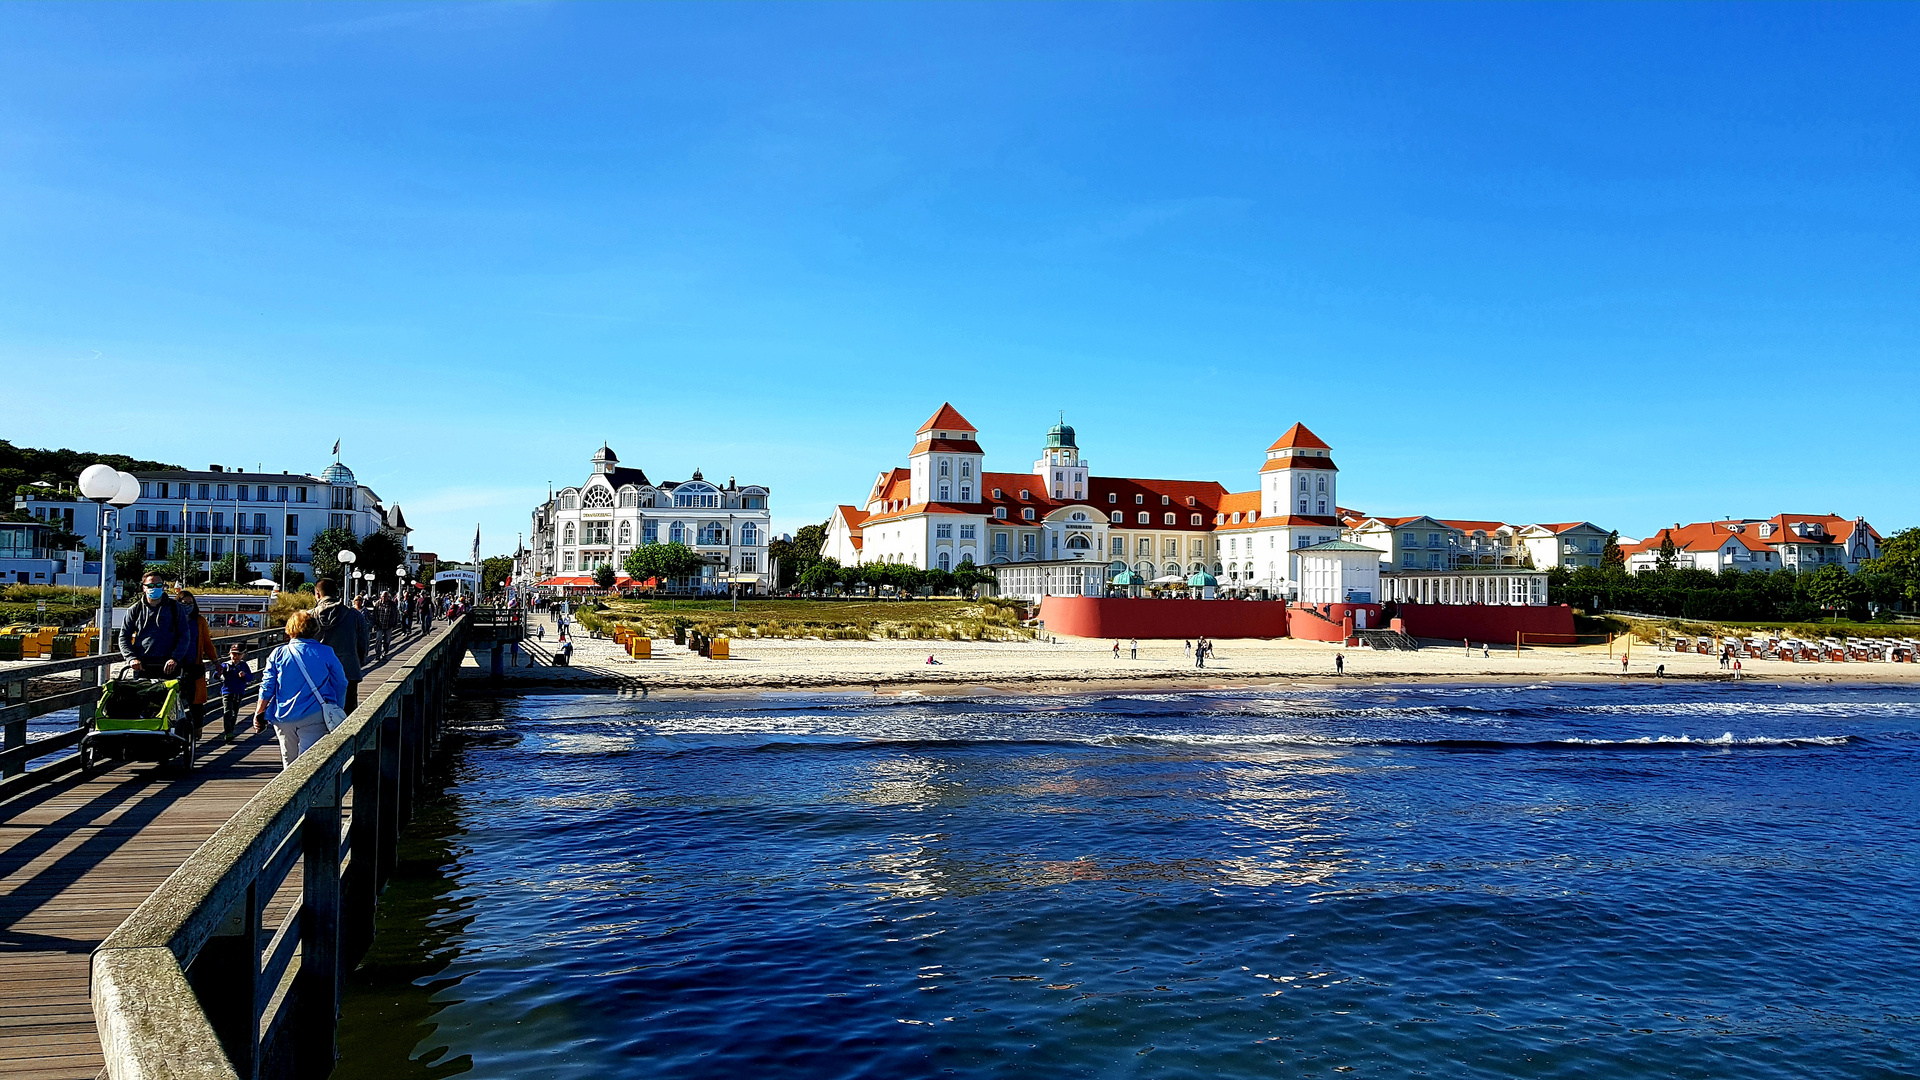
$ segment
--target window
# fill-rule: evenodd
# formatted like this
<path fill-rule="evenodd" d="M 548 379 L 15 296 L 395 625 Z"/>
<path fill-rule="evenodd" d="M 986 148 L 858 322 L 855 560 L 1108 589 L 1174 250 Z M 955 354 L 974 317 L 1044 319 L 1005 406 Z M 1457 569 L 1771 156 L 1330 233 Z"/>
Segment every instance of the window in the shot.
<path fill-rule="evenodd" d="M 642 545 L 654 544 L 658 542 L 658 523 L 654 521 L 645 521 L 642 525 Z"/>
<path fill-rule="evenodd" d="M 198 485 L 198 498 L 201 500 L 208 500 L 210 492 L 210 485 L 202 483 Z M 182 485 L 183 491 L 183 497 L 188 497 L 187 492 L 187 485 Z"/>
<path fill-rule="evenodd" d="M 140 509 L 136 509 L 134 519 L 134 526 L 136 530 L 145 530 L 148 522 L 148 511 L 144 508 Z"/>
<path fill-rule="evenodd" d="M 1110 553 L 1116 555 L 1125 555 L 1125 538 L 1118 536 L 1112 536 L 1110 546 Z"/>
<path fill-rule="evenodd" d="M 937 524 L 935 527 L 935 533 L 936 539 L 951 539 L 953 528 L 951 524 Z"/>
<path fill-rule="evenodd" d="M 960 464 L 960 475 L 963 479 L 972 477 L 971 461 L 963 459 Z"/>
<path fill-rule="evenodd" d="M 289 488 L 283 485 L 277 487 L 275 501 L 283 503 L 288 501 Z"/>
<path fill-rule="evenodd" d="M 1326 479 L 1323 475 L 1322 477 L 1317 478 L 1317 493 L 1325 494 L 1327 488 Z"/>
<path fill-rule="evenodd" d="M 1144 505 L 1144 494 L 1135 494 L 1135 505 Z"/>
<path fill-rule="evenodd" d="M 574 562 L 575 557 L 573 552 L 569 551 L 564 554 L 563 563 L 563 569 L 571 571 L 575 568 Z"/>
<path fill-rule="evenodd" d="M 757 572 L 757 555 L 753 553 L 741 553 L 739 560 L 739 569 L 744 572 Z"/>
<path fill-rule="evenodd" d="M 1173 513 L 1165 513 L 1163 516 L 1163 524 L 1173 527 L 1177 522 L 1177 515 Z"/>
<path fill-rule="evenodd" d="M 299 525 L 299 516 L 296 514 L 288 514 L 286 518 L 285 535 L 290 538 L 298 535 L 300 530 Z"/>
<path fill-rule="evenodd" d="M 1162 495 L 1160 501 L 1162 506 L 1171 505 L 1171 501 L 1170 497 L 1166 495 Z"/>
<path fill-rule="evenodd" d="M 1117 503 L 1118 499 L 1118 494 L 1109 492 L 1108 499 L 1109 503 Z"/>
<path fill-rule="evenodd" d="M 170 522 L 169 511 L 165 510 L 157 510 L 155 513 L 155 527 L 161 531 L 168 531 Z"/>
<path fill-rule="evenodd" d="M 250 489 L 248 485 L 242 484 L 236 487 L 237 501 L 249 501 L 249 493 Z"/>
<path fill-rule="evenodd" d="M 965 502 L 973 502 L 972 490 L 970 485 L 962 484 L 960 491 L 960 501 Z"/>
<path fill-rule="evenodd" d="M 269 500 L 269 490 L 267 485 L 257 485 L 255 491 L 255 501 L 264 502 Z"/>
<path fill-rule="evenodd" d="M 308 488 L 303 486 L 297 488 L 297 502 L 304 503 L 308 502 Z"/>
<path fill-rule="evenodd" d="M 995 487 L 992 491 L 993 498 L 997 500 L 1004 498 L 1003 491 L 1002 489 Z"/>
<path fill-rule="evenodd" d="M 618 497 L 618 507 L 623 508 L 636 508 L 638 504 L 638 492 L 632 488 L 621 490 Z"/>
<path fill-rule="evenodd" d="M 1196 513 L 1191 515 L 1190 516 L 1190 526 L 1202 526 L 1202 515 Z"/>
<path fill-rule="evenodd" d="M 1019 498 L 1023 501 L 1026 501 L 1030 499 L 1030 490 L 1026 489 L 1022 489 L 1019 494 Z"/>
<path fill-rule="evenodd" d="M 1021 540 L 1021 550 L 1022 554 L 1034 554 L 1036 550 L 1036 536 L 1030 533 L 1022 535 Z"/>
<path fill-rule="evenodd" d="M 685 543 L 686 539 L 686 531 L 685 526 L 682 522 L 674 521 L 669 528 L 669 542 L 674 543 Z"/>
<path fill-rule="evenodd" d="M 564 526 L 563 535 L 563 544 L 570 546 L 576 544 L 576 530 L 573 523 L 569 522 Z"/>
<path fill-rule="evenodd" d="M 717 522 L 707 522 L 700 526 L 698 532 L 698 544 L 712 546 L 727 544 L 726 531 L 723 525 Z"/>
<path fill-rule="evenodd" d="M 951 488 L 943 484 L 939 489 L 938 499 L 941 501 L 950 501 L 951 497 Z"/>
<path fill-rule="evenodd" d="M 216 486 L 216 498 L 223 501 L 229 499 L 229 485 L 225 484 L 221 484 Z"/>
<path fill-rule="evenodd" d="M 1005 520 L 1007 517 L 1007 509 L 1004 507 L 996 507 L 994 510 L 994 517 L 999 520 Z"/>
<path fill-rule="evenodd" d="M 1303 497 L 1298 500 L 1298 512 L 1304 515 L 1308 512 L 1309 500 Z"/>
<path fill-rule="evenodd" d="M 632 521 L 621 521 L 618 527 L 618 542 L 623 546 L 630 545 L 632 540 Z"/>
<path fill-rule="evenodd" d="M 740 541 L 743 546 L 758 546 L 760 542 L 759 531 L 756 523 L 749 522 L 743 524 L 740 531 Z"/>
<path fill-rule="evenodd" d="M 945 551 L 941 551 L 938 555 L 937 565 L 940 570 L 947 571 L 951 569 L 950 564 L 950 557 L 949 553 Z"/>
<path fill-rule="evenodd" d="M 1008 534 L 1001 532 L 996 532 L 993 536 L 993 549 L 996 554 L 1005 555 L 1008 550 Z"/>
<path fill-rule="evenodd" d="M 331 514 L 329 517 L 329 528 L 338 529 L 347 527 L 348 516 L 344 514 Z"/>
<path fill-rule="evenodd" d="M 1028 507 L 1022 509 L 1022 515 L 1024 520 L 1029 521 L 1035 520 L 1035 512 L 1033 508 Z"/>
<path fill-rule="evenodd" d="M 1140 525 L 1145 525 L 1150 523 L 1150 513 L 1142 511 L 1137 514 L 1137 520 Z"/>
<path fill-rule="evenodd" d="M 959 529 L 959 535 L 961 540 L 973 540 L 977 538 L 977 527 L 972 524 L 962 524 Z"/>
<path fill-rule="evenodd" d="M 943 478 L 950 476 L 950 467 L 948 462 L 943 460 L 939 464 L 938 471 L 938 475 Z"/>
<path fill-rule="evenodd" d="M 1110 515 L 1112 524 L 1120 524 L 1124 522 L 1124 514 L 1119 511 L 1113 511 Z"/>
<path fill-rule="evenodd" d="M 253 555 L 257 558 L 264 558 L 266 554 L 266 541 L 261 539 L 257 539 L 253 541 Z"/>
<path fill-rule="evenodd" d="M 140 494 L 141 498 L 147 498 L 152 497 L 152 487 L 154 486 L 147 482 L 141 482 L 140 487 Z"/>
<path fill-rule="evenodd" d="M 1151 555 L 1152 551 L 1152 547 L 1151 538 L 1143 537 L 1138 540 L 1137 551 L 1138 555 Z"/>
<path fill-rule="evenodd" d="M 1179 552 L 1178 539 L 1169 539 L 1164 542 L 1163 548 L 1165 556 L 1177 556 Z"/>

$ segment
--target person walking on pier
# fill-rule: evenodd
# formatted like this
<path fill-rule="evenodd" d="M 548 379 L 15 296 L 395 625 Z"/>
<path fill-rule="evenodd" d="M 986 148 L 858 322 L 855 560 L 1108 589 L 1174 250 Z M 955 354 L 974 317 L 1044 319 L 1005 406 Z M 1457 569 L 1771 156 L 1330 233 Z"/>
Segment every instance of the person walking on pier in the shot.
<path fill-rule="evenodd" d="M 366 620 L 360 612 L 338 602 L 338 587 L 329 579 L 323 578 L 315 583 L 315 594 L 321 601 L 311 610 L 317 623 L 316 639 L 331 648 L 345 674 L 347 685 L 343 706 L 351 713 L 357 706 L 357 692 L 371 644 Z"/>
<path fill-rule="evenodd" d="M 198 652 L 197 628 L 182 607 L 168 595 L 161 574 L 149 572 L 142 578 L 142 601 L 134 604 L 121 630 L 120 648 L 123 658 L 136 674 L 144 678 L 173 678 Z"/>
<path fill-rule="evenodd" d="M 182 667 L 182 700 L 185 707 L 185 725 L 191 733 L 191 739 L 197 742 L 204 721 L 205 709 L 209 699 L 208 665 L 218 659 L 208 621 L 198 610 L 195 595 L 185 587 L 176 591 L 176 602 L 180 604 L 193 628 L 192 633 L 195 642 L 193 659 Z"/>
<path fill-rule="evenodd" d="M 224 741 L 231 744 L 234 740 L 239 724 L 240 711 L 245 690 L 253 674 L 245 662 L 242 646 L 236 643 L 230 646 L 227 660 L 220 663 L 217 670 L 220 680 L 223 709 Z"/>
<path fill-rule="evenodd" d="M 349 687 L 347 675 L 334 651 L 315 640 L 319 622 L 311 611 L 295 612 L 286 625 L 287 643 L 274 650 L 267 661 L 262 678 L 259 706 L 254 717 L 253 731 L 260 732 L 271 719 L 280 745 L 283 770 L 327 733 L 326 705 L 345 708 L 344 699 Z"/>

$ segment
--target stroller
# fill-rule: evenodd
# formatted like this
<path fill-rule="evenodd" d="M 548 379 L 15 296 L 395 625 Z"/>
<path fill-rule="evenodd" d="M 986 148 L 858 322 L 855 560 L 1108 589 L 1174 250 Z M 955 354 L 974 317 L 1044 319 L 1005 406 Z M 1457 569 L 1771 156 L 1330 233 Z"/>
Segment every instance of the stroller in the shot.
<path fill-rule="evenodd" d="M 181 679 L 150 680 L 129 678 L 126 668 L 102 687 L 91 731 L 80 741 L 80 766 L 86 770 L 105 760 L 166 762 L 178 756 L 183 772 L 190 772 L 193 764 L 192 743 L 182 729 Z"/>

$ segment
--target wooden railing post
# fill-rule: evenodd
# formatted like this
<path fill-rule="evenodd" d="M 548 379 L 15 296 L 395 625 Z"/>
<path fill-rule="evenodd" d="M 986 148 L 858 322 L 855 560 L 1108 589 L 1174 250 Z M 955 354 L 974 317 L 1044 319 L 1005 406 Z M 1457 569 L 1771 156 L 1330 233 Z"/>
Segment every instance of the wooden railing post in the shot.
<path fill-rule="evenodd" d="M 23 717 L 0 726 L 0 750 L 8 750 L 23 746 L 26 742 L 27 718 Z M 0 683 L 0 691 L 3 695 L 0 706 L 11 706 L 24 704 L 27 697 L 28 682 L 23 680 Z M 25 770 L 25 762 L 0 761 L 0 778 L 17 775 Z"/>
<path fill-rule="evenodd" d="M 376 862 L 378 873 L 376 892 L 388 882 L 397 864 L 397 847 L 400 822 L 399 801 L 401 758 L 401 724 L 397 704 L 378 719 L 379 731 L 377 746 L 379 774 L 378 856 Z"/>
<path fill-rule="evenodd" d="M 336 1055 L 336 1038 L 341 996 L 341 889 L 340 870 L 341 830 L 340 783 L 337 775 L 307 810 L 302 825 L 302 856 L 304 867 L 300 937 L 300 966 L 297 983 L 298 1010 L 295 1021 L 297 1053 L 295 1069 L 297 1076 L 323 1078 L 332 1071 Z"/>
<path fill-rule="evenodd" d="M 357 751 L 351 764 L 352 814 L 348 827 L 351 856 L 343 883 L 343 947 L 346 965 L 354 964 L 370 946 L 374 932 L 378 893 L 384 878 L 381 866 L 381 819 L 389 811 L 382 805 L 380 755 L 377 742 L 374 746 Z"/>
<path fill-rule="evenodd" d="M 241 902 L 236 904 L 219 930 L 205 944 L 187 972 L 189 980 L 232 1067 L 242 1078 L 254 1078 L 260 1014 L 257 1010 L 260 941 L 256 887 L 249 885 Z"/>

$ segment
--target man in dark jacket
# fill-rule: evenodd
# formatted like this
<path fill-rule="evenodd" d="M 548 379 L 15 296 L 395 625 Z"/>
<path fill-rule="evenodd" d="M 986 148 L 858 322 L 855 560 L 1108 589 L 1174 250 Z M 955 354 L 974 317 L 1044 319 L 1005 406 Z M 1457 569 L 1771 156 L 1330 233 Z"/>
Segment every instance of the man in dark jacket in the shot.
<path fill-rule="evenodd" d="M 158 573 L 148 573 L 142 578 L 142 599 L 133 605 L 121 629 L 120 650 L 123 657 L 139 676 L 150 678 L 174 677 L 197 657 L 200 643 L 197 622 L 173 599 L 167 596 L 164 582 Z"/>
<path fill-rule="evenodd" d="M 346 675 L 348 684 L 343 704 L 350 714 L 357 706 L 357 689 L 363 674 L 363 666 L 371 645 L 371 639 L 367 622 L 360 612 L 339 602 L 336 587 L 332 581 L 324 578 L 315 583 L 315 594 L 320 601 L 313 610 L 318 626 L 317 638 L 333 649 Z"/>

